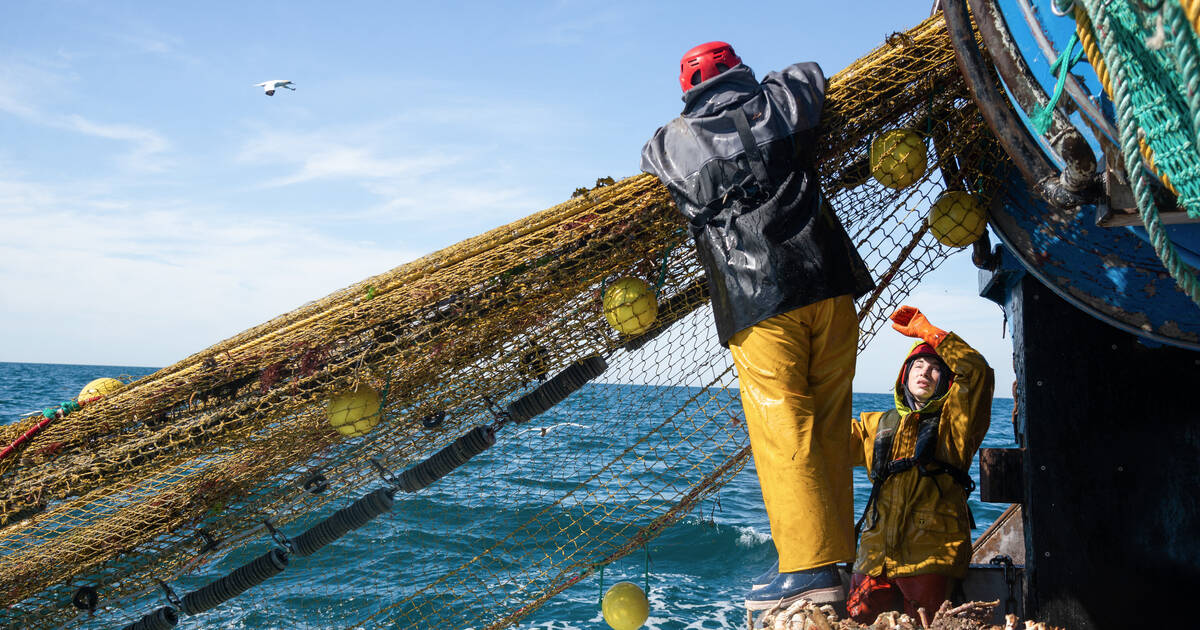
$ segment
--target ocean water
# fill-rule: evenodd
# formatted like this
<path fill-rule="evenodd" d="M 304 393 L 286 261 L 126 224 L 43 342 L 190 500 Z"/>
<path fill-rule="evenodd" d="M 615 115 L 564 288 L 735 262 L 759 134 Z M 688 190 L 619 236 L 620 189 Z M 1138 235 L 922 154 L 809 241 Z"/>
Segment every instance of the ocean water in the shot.
<path fill-rule="evenodd" d="M 392 511 L 310 557 L 293 560 L 289 569 L 265 584 L 201 616 L 183 618 L 178 628 L 217 628 L 374 627 L 377 623 L 361 621 L 367 614 L 416 591 L 447 568 L 459 566 L 495 540 L 493 533 L 521 523 L 548 506 L 521 497 L 539 496 L 521 489 L 566 483 L 551 474 L 558 458 L 622 448 L 622 444 L 597 440 L 592 433 L 579 431 L 578 439 L 561 439 L 546 447 L 506 438 L 467 465 L 485 467 L 500 461 L 519 473 L 478 488 L 468 508 L 456 503 L 456 494 L 437 484 L 415 495 L 407 495 Z M 604 569 L 604 587 L 623 579 L 650 586 L 651 615 L 645 627 L 652 630 L 729 629 L 745 627 L 741 601 L 750 580 L 768 567 L 775 556 L 752 462 L 718 493 L 646 546 Z M 0 363 L 0 423 L 9 423 L 32 412 L 73 398 L 86 382 L 102 376 L 136 378 L 153 372 L 154 368 Z M 551 630 L 606 628 L 599 613 L 600 577 L 593 576 L 564 591 L 528 617 L 518 627 Z M 650 392 L 640 386 L 592 384 L 542 418 L 542 424 L 579 422 L 603 401 Z M 182 594 L 224 575 L 267 549 L 266 544 L 228 555 L 201 574 L 180 581 L 174 587 Z M 1014 447 L 1011 398 L 993 400 L 991 427 L 983 444 L 987 447 Z M 1002 511 L 1005 505 L 980 503 L 976 491 L 971 501 L 979 535 Z M 855 394 L 854 413 L 885 409 L 892 405 L 892 394 Z M 136 619 L 110 607 L 85 627 L 115 627 Z M 855 469 L 856 514 L 860 513 L 870 489 L 864 469 Z M 670 402 L 690 396 L 690 388 L 656 388 L 653 394 Z M 165 604 L 157 595 L 133 609 Z M 462 619 L 474 619 L 480 611 L 465 606 Z M 413 605 L 417 609 L 438 599 L 436 593 Z M 470 627 L 466 621 L 437 624 L 437 627 Z M 564 504 L 553 509 L 570 512 L 586 506 Z M 419 621 L 391 627 L 429 627 Z M 643 418 L 648 427 L 662 418 Z M 978 479 L 977 461 L 971 472 Z"/>

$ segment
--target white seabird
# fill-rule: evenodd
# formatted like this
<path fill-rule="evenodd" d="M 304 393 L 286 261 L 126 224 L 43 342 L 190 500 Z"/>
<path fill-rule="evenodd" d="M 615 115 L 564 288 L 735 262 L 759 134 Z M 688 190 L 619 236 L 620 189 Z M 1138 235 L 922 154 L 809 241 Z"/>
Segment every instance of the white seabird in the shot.
<path fill-rule="evenodd" d="M 285 88 L 293 91 L 297 88 L 292 87 L 292 81 L 288 80 L 272 80 L 255 84 L 256 87 L 263 87 L 265 94 L 269 96 L 273 96 L 277 88 Z"/>

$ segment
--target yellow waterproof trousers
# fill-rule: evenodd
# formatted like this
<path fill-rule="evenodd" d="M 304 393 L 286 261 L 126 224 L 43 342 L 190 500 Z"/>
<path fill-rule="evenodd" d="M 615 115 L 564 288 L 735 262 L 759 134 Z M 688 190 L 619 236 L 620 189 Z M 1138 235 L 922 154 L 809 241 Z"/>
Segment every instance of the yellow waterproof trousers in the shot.
<path fill-rule="evenodd" d="M 729 347 L 736 366 L 751 445 L 781 572 L 804 570 L 854 559 L 855 549 L 853 530 L 853 491 L 849 457 L 852 388 L 858 337 L 858 323 L 852 297 L 845 295 L 822 301 L 769 318 L 732 336 Z"/>

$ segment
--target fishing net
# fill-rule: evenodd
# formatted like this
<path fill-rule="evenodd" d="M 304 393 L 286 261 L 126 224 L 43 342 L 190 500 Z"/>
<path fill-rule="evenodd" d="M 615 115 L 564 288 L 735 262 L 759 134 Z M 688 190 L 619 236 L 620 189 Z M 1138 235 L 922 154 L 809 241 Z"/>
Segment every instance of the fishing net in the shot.
<path fill-rule="evenodd" d="M 619 181 L 604 180 L 567 201 L 314 301 L 108 394 L 69 402 L 3 428 L 0 444 L 13 444 L 0 461 L 0 624 L 31 629 L 83 623 L 92 627 L 200 627 L 252 600 L 256 609 L 283 610 L 298 627 L 313 592 L 325 596 L 319 626 L 510 627 L 564 590 L 641 547 L 722 487 L 746 464 L 749 450 L 728 352 L 716 344 L 703 274 L 683 222 L 658 179 L 642 174 Z M 958 75 L 943 20 L 936 16 L 887 42 L 831 79 L 819 153 L 825 193 L 872 270 L 879 287 L 858 301 L 862 348 L 922 276 L 979 233 L 1006 164 Z M 451 562 L 421 551 L 434 540 L 463 546 L 465 561 Z M 403 532 L 405 544 L 374 548 L 376 527 Z M 371 558 L 385 554 L 404 574 L 375 575 Z M 899 144 L 871 146 L 895 129 L 906 133 Z M 504 522 L 488 513 L 499 503 L 512 512 Z M 211 580 L 213 566 L 228 566 L 227 576 Z"/>
<path fill-rule="evenodd" d="M 1182 261 L 1159 219 L 1159 204 L 1142 166 L 1144 162 L 1176 198 L 1172 202 L 1187 210 L 1189 218 L 1200 218 L 1200 92 L 1195 88 L 1200 82 L 1200 3 L 1195 0 L 1163 0 L 1153 6 L 1141 2 L 1081 0 L 1074 12 L 1079 40 L 1115 107 L 1125 170 L 1129 177 L 1140 214 L 1156 254 L 1184 292 L 1200 306 L 1200 276 Z"/>

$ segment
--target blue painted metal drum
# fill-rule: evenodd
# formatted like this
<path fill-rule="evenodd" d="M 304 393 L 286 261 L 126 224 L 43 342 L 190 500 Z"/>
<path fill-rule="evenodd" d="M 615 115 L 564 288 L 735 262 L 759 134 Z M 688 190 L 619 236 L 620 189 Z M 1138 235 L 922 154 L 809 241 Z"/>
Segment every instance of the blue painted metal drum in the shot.
<path fill-rule="evenodd" d="M 1010 125 L 988 119 L 998 136 L 1023 134 L 1032 161 L 1045 160 L 1041 169 L 1022 165 L 1020 151 L 1008 150 L 1019 166 L 1006 181 L 1011 183 L 990 208 L 992 227 L 1023 267 L 1060 296 L 1091 315 L 1150 341 L 1200 350 L 1200 307 L 1180 289 L 1149 243 L 1131 198 L 1122 209 L 1116 194 L 1082 192 L 1083 204 L 1048 204 L 1043 182 L 1031 181 L 1031 174 L 1064 171 L 1074 158 L 1062 140 L 1070 134 L 1083 139 L 1097 163 L 1100 177 L 1112 178 L 1122 162 L 1113 106 L 1086 55 L 1071 68 L 1062 89 L 1056 118 L 1044 135 L 1030 119 L 1035 105 L 1054 93 L 1058 77 L 1051 67 L 1070 43 L 1078 54 L 1075 18 L 1055 10 L 1052 0 L 968 0 L 990 58 L 980 64 L 989 76 L 993 69 L 1002 77 Z M 1200 267 L 1200 224 L 1187 221 L 1185 213 L 1163 214 L 1163 222 L 1184 221 L 1166 228 L 1182 261 L 1194 268 Z M 976 81 L 977 99 L 986 108 L 978 92 L 994 88 L 995 82 Z M 947 18 L 953 33 L 956 14 L 948 1 Z M 972 63 L 959 52 L 960 66 Z"/>

